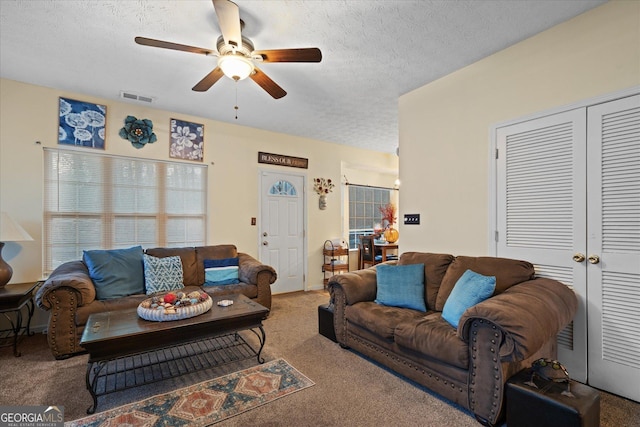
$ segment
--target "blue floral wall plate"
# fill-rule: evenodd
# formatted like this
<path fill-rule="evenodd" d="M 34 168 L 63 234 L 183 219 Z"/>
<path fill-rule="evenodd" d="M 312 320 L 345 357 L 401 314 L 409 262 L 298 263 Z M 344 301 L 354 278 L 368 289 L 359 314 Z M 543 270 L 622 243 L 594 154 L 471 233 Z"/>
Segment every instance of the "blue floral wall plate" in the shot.
<path fill-rule="evenodd" d="M 157 137 L 153 131 L 153 124 L 151 120 L 147 119 L 138 119 L 133 116 L 127 116 L 124 122 L 125 123 L 124 127 L 120 129 L 119 134 L 120 137 L 129 141 L 135 148 L 139 149 L 143 147 L 147 144 L 153 143 L 157 141 Z"/>

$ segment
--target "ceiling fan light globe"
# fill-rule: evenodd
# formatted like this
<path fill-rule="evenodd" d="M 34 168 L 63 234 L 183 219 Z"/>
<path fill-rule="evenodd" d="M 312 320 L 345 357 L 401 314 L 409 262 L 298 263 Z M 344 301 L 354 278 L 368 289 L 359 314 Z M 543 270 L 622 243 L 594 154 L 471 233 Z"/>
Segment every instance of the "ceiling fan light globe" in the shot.
<path fill-rule="evenodd" d="M 230 78 L 237 81 L 242 80 L 250 76 L 254 71 L 254 64 L 247 58 L 240 55 L 223 55 L 218 60 L 218 65 L 225 75 Z"/>

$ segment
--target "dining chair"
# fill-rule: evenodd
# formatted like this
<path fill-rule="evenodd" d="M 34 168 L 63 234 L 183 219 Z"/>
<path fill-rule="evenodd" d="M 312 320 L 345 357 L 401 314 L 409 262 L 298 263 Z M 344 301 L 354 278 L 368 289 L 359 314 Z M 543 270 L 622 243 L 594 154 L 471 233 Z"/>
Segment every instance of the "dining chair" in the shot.
<path fill-rule="evenodd" d="M 375 246 L 375 240 L 379 237 L 376 235 L 367 235 L 361 237 L 361 244 L 359 250 L 359 269 L 364 268 L 364 264 L 376 265 L 377 264 L 383 262 L 382 255 L 382 249 Z M 386 254 L 386 258 L 384 261 L 398 260 L 398 255 L 394 254 Z"/>
<path fill-rule="evenodd" d="M 365 268 L 366 263 L 367 265 L 372 266 L 376 264 L 375 255 L 374 239 L 375 235 L 366 235 L 360 237 L 360 250 L 359 265 L 359 269 Z"/>
<path fill-rule="evenodd" d="M 383 262 L 382 255 L 382 249 L 376 248 L 375 243 L 376 235 L 365 235 L 360 238 L 359 259 L 358 269 L 365 268 L 365 264 L 372 266 L 377 264 Z M 394 254 L 387 254 L 385 261 L 397 260 L 398 256 Z"/>

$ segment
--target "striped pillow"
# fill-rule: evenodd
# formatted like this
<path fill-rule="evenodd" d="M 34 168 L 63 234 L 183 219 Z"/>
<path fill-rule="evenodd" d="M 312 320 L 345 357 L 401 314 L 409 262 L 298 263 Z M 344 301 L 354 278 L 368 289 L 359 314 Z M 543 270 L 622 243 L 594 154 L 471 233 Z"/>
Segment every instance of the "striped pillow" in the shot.
<path fill-rule="evenodd" d="M 205 278 L 205 282 L 204 286 L 212 286 L 234 284 L 239 283 L 239 261 L 237 257 L 233 258 L 217 259 L 210 259 L 204 260 Z"/>

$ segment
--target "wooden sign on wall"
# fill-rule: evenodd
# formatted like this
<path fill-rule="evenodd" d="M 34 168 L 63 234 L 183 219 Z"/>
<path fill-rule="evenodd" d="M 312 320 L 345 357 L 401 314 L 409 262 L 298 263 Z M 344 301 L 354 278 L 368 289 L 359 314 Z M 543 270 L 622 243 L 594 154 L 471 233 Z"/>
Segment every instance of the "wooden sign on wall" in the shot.
<path fill-rule="evenodd" d="M 258 152 L 258 162 L 268 164 L 283 166 L 300 168 L 307 169 L 308 167 L 308 159 L 277 154 L 268 153 L 262 152 Z"/>

